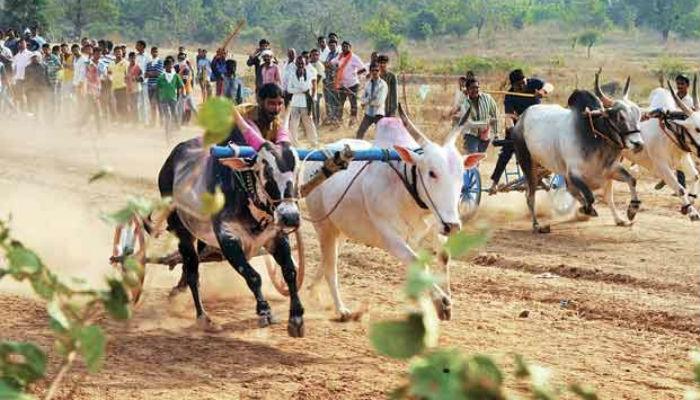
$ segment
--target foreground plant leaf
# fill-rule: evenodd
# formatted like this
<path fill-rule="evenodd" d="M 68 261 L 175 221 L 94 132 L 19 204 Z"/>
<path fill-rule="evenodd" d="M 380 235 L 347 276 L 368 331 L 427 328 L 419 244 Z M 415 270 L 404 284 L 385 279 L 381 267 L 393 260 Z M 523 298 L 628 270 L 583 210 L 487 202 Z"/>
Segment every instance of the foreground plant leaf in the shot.
<path fill-rule="evenodd" d="M 373 324 L 370 329 L 370 340 L 373 346 L 380 354 L 397 359 L 407 359 L 422 352 L 425 348 L 424 339 L 425 330 L 421 314 L 410 314 L 407 320 L 389 321 L 382 321 Z"/>
<path fill-rule="evenodd" d="M 117 320 L 124 320 L 130 318 L 131 314 L 131 310 L 129 306 L 129 297 L 121 281 L 114 279 L 109 279 L 108 282 L 110 289 L 108 292 L 103 292 L 103 296 L 102 301 L 107 311 Z"/>
<path fill-rule="evenodd" d="M 86 363 L 88 371 L 92 373 L 97 372 L 103 364 L 106 344 L 106 339 L 102 330 L 99 326 L 91 325 L 81 329 L 75 336 L 79 343 L 78 348 Z"/>
<path fill-rule="evenodd" d="M 451 255 L 449 256 L 456 258 L 466 254 L 470 251 L 478 247 L 482 246 L 487 242 L 488 238 L 487 234 L 485 232 L 475 233 L 468 233 L 463 231 L 449 237 L 444 247 L 447 252 Z"/>
<path fill-rule="evenodd" d="M 409 394 L 417 397 L 431 400 L 446 399 L 471 399 L 466 396 L 463 383 L 465 379 L 465 361 L 460 352 L 454 349 L 442 349 L 430 353 L 413 361 L 410 367 L 410 377 L 411 382 Z"/>
<path fill-rule="evenodd" d="M 14 381 L 15 386 L 23 387 L 43 377 L 45 373 L 47 358 L 43 352 L 36 344 L 8 341 L 0 343 L 0 368 L 1 376 L 12 380 L 7 383 Z"/>
<path fill-rule="evenodd" d="M 207 146 L 219 143 L 226 139 L 230 133 L 234 123 L 232 114 L 233 102 L 224 97 L 213 97 L 204 102 L 198 111 L 198 124 L 205 129 L 203 140 L 205 146 Z"/>
<path fill-rule="evenodd" d="M 26 275 L 36 274 L 42 269 L 43 265 L 39 257 L 32 251 L 24 247 L 18 243 L 14 243 L 7 253 L 6 256 L 9 263 L 9 268 L 10 274 L 14 275 L 16 278 L 21 279 Z"/>
<path fill-rule="evenodd" d="M 0 379 L 0 399 L 5 400 L 35 400 L 35 397 L 22 393 L 21 390 L 14 387 L 3 379 Z"/>
<path fill-rule="evenodd" d="M 212 216 L 218 213 L 224 207 L 225 203 L 225 197 L 220 187 L 217 185 L 215 189 L 214 193 L 206 192 L 202 193 L 200 199 L 202 204 L 200 210 L 203 214 L 208 216 Z"/>

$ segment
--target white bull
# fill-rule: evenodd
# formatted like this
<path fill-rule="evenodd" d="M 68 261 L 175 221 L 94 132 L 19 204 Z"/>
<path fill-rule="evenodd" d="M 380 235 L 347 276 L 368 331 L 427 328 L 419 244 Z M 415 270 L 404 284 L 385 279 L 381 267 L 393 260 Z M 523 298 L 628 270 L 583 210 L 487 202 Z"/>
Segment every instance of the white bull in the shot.
<path fill-rule="evenodd" d="M 692 151 L 700 156 L 700 109 L 700 103 L 697 96 L 697 75 L 693 81 L 693 89 L 692 93 L 693 103 L 692 108 L 680 99 L 668 83 L 669 89 L 659 88 L 653 90 L 650 96 L 651 109 L 650 118 L 640 124 L 641 135 L 645 144 L 644 151 L 636 153 L 628 151 L 623 152 L 624 156 L 633 162 L 640 165 L 662 179 L 666 185 L 679 194 L 682 204 L 681 212 L 688 214 L 691 221 L 700 221 L 700 215 L 697 210 L 692 204 L 700 186 L 700 177 L 697 169 L 692 159 Z M 686 177 L 686 187 L 681 186 L 677 178 L 675 170 L 682 170 Z"/>
<path fill-rule="evenodd" d="M 385 162 L 353 162 L 347 170 L 337 173 L 308 195 L 307 202 L 309 213 L 319 237 L 321 252 L 321 266 L 314 282 L 314 287 L 324 276 L 328 284 L 338 313 L 344 321 L 352 315 L 340 296 L 337 268 L 339 245 L 346 238 L 385 250 L 407 266 L 416 260 L 416 253 L 408 242 L 424 237 L 436 224 L 439 241 L 443 243 L 445 236 L 460 230 L 461 226 L 458 206 L 464 169 L 474 167 L 484 154 L 474 154 L 462 157 L 454 144 L 458 130 L 453 131 L 442 145 L 430 141 L 410 122 L 399 106 L 400 118 L 384 118 L 377 125 L 376 147 L 393 148 L 399 153 L 401 161 Z M 433 299 L 440 319 L 451 319 L 451 300 L 449 283 L 448 256 L 441 253 L 439 260 L 444 269 L 445 281 L 442 288 L 436 285 L 433 290 Z M 349 145 L 354 149 L 372 148 L 372 143 L 360 140 L 342 140 L 333 146 Z M 310 168 L 305 179 L 314 171 Z"/>
<path fill-rule="evenodd" d="M 595 80 L 596 96 L 587 91 L 577 90 L 570 96 L 567 109 L 557 105 L 536 105 L 529 108 L 515 126 L 513 138 L 518 161 L 527 180 L 527 202 L 531 213 L 533 230 L 538 233 L 549 233 L 549 225 L 540 226 L 535 213 L 535 191 L 541 178 L 546 171 L 559 174 L 565 177 L 568 191 L 583 204 L 579 212 L 588 216 L 598 216 L 593 206 L 594 198 L 592 190 L 606 189 L 607 201 L 617 225 L 628 225 L 619 217 L 612 198 L 612 181 L 616 180 L 628 183 L 632 198 L 626 214 L 630 222 L 635 216 L 640 204 L 636 190 L 636 181 L 619 162 L 620 153 L 625 147 L 638 152 L 643 149 L 643 142 L 639 133 L 640 112 L 638 107 L 632 107 L 624 100 L 615 101 L 601 93 L 599 85 L 599 70 Z M 623 97 L 627 99 L 629 80 Z"/>

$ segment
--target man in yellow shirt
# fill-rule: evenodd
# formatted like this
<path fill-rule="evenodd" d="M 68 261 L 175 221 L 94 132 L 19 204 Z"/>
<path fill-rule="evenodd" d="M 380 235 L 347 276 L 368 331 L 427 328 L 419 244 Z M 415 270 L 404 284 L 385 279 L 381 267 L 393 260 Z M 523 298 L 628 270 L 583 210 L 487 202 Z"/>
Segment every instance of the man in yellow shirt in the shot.
<path fill-rule="evenodd" d="M 111 86 L 116 104 L 116 113 L 115 120 L 123 122 L 127 120 L 127 103 L 128 99 L 127 95 L 126 78 L 128 67 L 128 62 L 124 59 L 121 48 L 116 48 L 114 51 L 115 62 L 108 66 L 108 76 L 112 84 Z"/>

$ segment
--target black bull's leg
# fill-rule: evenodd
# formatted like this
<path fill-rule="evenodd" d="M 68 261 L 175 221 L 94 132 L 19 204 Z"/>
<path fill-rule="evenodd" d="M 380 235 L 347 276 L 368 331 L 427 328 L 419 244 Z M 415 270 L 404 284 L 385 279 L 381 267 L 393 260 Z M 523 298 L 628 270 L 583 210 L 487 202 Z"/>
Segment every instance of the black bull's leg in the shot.
<path fill-rule="evenodd" d="M 279 235 L 265 248 L 273 257 L 277 263 L 281 266 L 284 279 L 289 289 L 290 303 L 290 307 L 288 325 L 288 332 L 291 337 L 304 337 L 304 329 L 303 318 L 304 310 L 298 295 L 298 289 L 296 285 L 296 267 L 292 257 L 291 250 L 288 239 L 286 235 Z"/>
<path fill-rule="evenodd" d="M 263 295 L 261 290 L 262 280 L 260 276 L 249 263 L 244 252 L 240 239 L 229 234 L 222 229 L 222 221 L 218 218 L 213 221 L 214 230 L 221 250 L 225 258 L 236 271 L 242 275 L 253 294 L 256 300 L 256 312 L 259 317 L 259 326 L 264 327 L 274 323 L 274 321 L 270 307 Z"/>

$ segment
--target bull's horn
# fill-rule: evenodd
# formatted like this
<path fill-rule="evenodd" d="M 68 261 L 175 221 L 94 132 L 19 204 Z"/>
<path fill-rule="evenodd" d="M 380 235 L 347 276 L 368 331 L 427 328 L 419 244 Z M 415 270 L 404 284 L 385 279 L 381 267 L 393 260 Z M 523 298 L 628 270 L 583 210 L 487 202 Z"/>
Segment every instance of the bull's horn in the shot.
<path fill-rule="evenodd" d="M 403 109 L 402 105 L 399 102 L 398 109 L 398 113 L 405 127 L 409 133 L 418 143 L 422 145 L 428 141 L 427 137 L 416 127 L 408 117 Z"/>
<path fill-rule="evenodd" d="M 623 99 L 625 100 L 629 100 L 629 95 L 631 80 L 631 76 L 628 76 L 624 87 L 623 94 Z"/>
<path fill-rule="evenodd" d="M 665 81 L 667 82 L 668 90 L 670 91 L 677 106 L 689 117 L 693 112 L 679 97 L 673 88 L 669 80 Z"/>
<path fill-rule="evenodd" d="M 695 73 L 693 79 L 693 84 L 692 93 L 693 105 L 694 111 L 698 111 L 700 108 L 700 100 L 698 99 L 697 84 L 697 73 Z"/>
<path fill-rule="evenodd" d="M 602 71 L 602 66 L 595 75 L 595 82 L 594 87 L 596 96 L 600 99 L 603 104 L 604 107 L 611 107 L 613 104 L 613 100 L 602 92 L 602 91 L 599 84 L 599 78 Z"/>
<path fill-rule="evenodd" d="M 462 126 L 455 126 L 451 131 L 445 138 L 443 145 L 444 146 L 448 146 L 455 143 L 458 135 L 461 130 Z"/>

